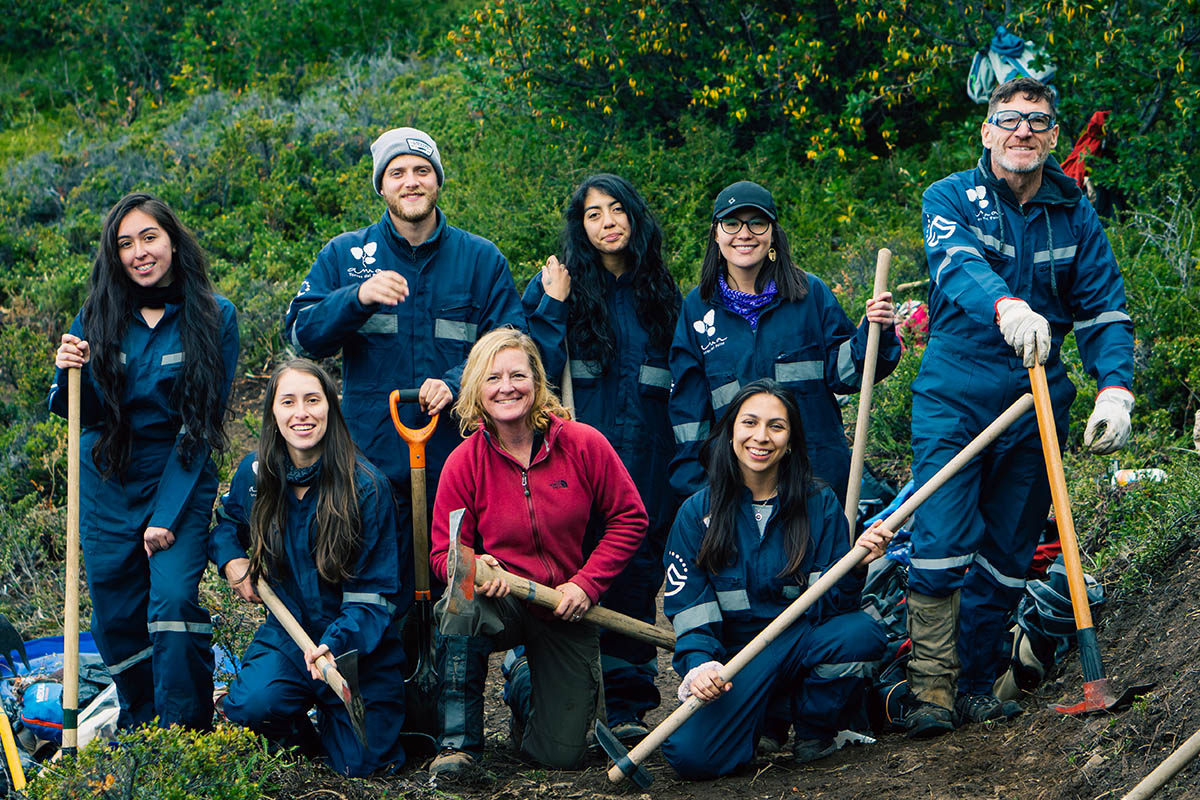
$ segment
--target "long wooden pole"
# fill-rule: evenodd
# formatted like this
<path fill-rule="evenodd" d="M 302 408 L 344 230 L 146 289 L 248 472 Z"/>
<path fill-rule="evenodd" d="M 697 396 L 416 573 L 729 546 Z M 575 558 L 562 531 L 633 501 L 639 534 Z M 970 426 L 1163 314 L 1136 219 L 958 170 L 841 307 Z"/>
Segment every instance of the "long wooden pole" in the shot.
<path fill-rule="evenodd" d="M 728 682 L 767 646 L 811 607 L 818 599 L 861 561 L 869 552 L 865 547 L 855 546 L 829 569 L 726 664 L 720 670 L 719 683 Z M 911 515 L 917 507 L 991 443 L 1005 430 L 1033 407 L 1033 400 L 1029 394 L 1024 394 L 929 480 L 918 489 L 881 524 L 885 529 L 893 530 Z M 618 763 L 609 769 L 608 776 L 612 783 L 619 782 L 656 749 L 706 703 L 691 695 L 687 700 L 653 730 Z"/>
<path fill-rule="evenodd" d="M 868 328 L 868 335 L 864 360 L 852 457 L 846 495 L 845 514 L 848 522 L 851 541 L 855 539 L 858 505 L 870 420 L 870 413 L 882 325 L 871 321 Z M 892 255 L 890 249 L 884 248 L 878 251 L 874 288 L 872 297 L 876 297 L 886 291 Z"/>
<path fill-rule="evenodd" d="M 80 539 L 79 512 L 80 504 L 81 410 L 80 402 L 81 384 L 81 368 L 69 368 L 68 373 L 68 485 L 66 563 L 64 613 L 64 663 L 62 703 L 63 715 L 62 750 L 66 755 L 74 755 L 77 749 L 79 648 L 79 595 Z"/>
<path fill-rule="evenodd" d="M 1197 756 L 1200 752 L 1200 730 L 1198 730 L 1178 748 L 1163 761 L 1128 793 L 1121 800 L 1145 800 L 1154 794 Z"/>

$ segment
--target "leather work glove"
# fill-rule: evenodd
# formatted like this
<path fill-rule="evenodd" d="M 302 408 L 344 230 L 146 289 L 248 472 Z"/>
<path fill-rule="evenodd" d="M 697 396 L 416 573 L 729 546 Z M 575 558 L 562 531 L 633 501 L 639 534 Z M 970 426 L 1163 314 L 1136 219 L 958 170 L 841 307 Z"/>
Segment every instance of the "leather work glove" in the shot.
<path fill-rule="evenodd" d="M 1030 368 L 1038 364 L 1044 364 L 1049 357 L 1051 346 L 1051 337 L 1048 322 L 1043 316 L 1033 311 L 1025 301 L 1014 298 L 1003 298 L 996 303 L 998 324 L 1005 341 L 1014 348 L 1017 356 L 1022 359 L 1025 367 Z"/>
<path fill-rule="evenodd" d="M 1108 454 L 1120 449 L 1127 443 L 1131 430 L 1130 414 L 1134 405 L 1134 397 L 1130 391 L 1120 387 L 1106 387 L 1097 396 L 1093 412 L 1088 420 L 1083 443 L 1090 448 L 1091 452 L 1098 454 Z"/>

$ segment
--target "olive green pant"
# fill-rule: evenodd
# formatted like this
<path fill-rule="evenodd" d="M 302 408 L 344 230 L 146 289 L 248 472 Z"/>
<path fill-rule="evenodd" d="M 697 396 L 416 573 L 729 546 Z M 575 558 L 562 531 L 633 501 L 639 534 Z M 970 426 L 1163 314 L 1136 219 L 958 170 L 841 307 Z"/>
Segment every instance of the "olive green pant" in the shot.
<path fill-rule="evenodd" d="M 917 700 L 932 703 L 947 709 L 953 709 L 957 690 L 957 680 L 960 667 L 957 651 L 957 635 L 961 591 L 956 591 L 948 597 L 938 598 L 909 591 L 907 600 L 908 631 L 912 641 L 912 655 L 907 667 L 909 689 Z"/>
<path fill-rule="evenodd" d="M 545 613 L 535 612 L 514 597 L 494 598 L 478 596 L 463 615 L 447 611 L 448 593 L 434 606 L 438 632 L 440 745 L 480 752 L 483 744 L 483 710 L 482 693 L 489 652 L 509 649 L 523 643 L 530 672 L 531 690 L 527 708 L 515 707 L 512 712 L 525 726 L 519 749 L 537 762 L 556 769 L 576 768 L 586 753 L 586 734 L 596 716 L 601 682 L 598 629 L 587 623 L 566 623 Z"/>

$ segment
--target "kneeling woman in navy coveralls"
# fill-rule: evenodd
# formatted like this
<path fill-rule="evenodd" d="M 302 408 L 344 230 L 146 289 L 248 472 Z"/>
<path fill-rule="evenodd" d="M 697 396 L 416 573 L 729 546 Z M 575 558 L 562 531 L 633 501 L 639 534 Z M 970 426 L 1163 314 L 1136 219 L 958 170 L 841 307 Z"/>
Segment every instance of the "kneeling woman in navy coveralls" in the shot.
<path fill-rule="evenodd" d="M 267 386 L 259 450 L 243 459 L 219 509 L 211 556 L 240 598 L 257 603 L 256 581 L 265 579 L 318 646 L 303 654 L 273 614 L 259 629 L 221 706 L 228 718 L 311 755 L 323 755 L 338 773 L 360 776 L 401 766 L 406 758 L 399 738 L 404 719 L 405 656 L 395 622 L 412 599 L 412 561 L 407 539 L 395 537 L 395 509 L 388 479 L 356 451 L 339 406 L 335 386 L 324 369 L 302 358 L 277 367 Z M 336 657 L 355 649 L 359 655 L 359 685 L 364 702 L 369 749 L 362 749 L 341 699 L 322 681 L 314 662 L 321 654 Z M 306 712 L 315 704 L 319 712 L 315 734 Z"/>
<path fill-rule="evenodd" d="M 148 194 L 136 193 L 125 196 L 107 214 L 91 276 L 90 293 L 55 355 L 56 377 L 50 393 L 50 410 L 66 417 L 68 405 L 67 369 L 81 368 L 82 434 L 80 532 L 93 608 L 91 631 L 119 692 L 122 727 L 157 721 L 203 729 L 212 725 L 212 657 L 210 616 L 198 603 L 198 583 L 207 564 L 208 529 L 217 487 L 217 469 L 209 453 L 228 446 L 222 423 L 238 356 L 237 312 L 229 301 L 215 294 L 208 276 L 207 259 L 192 235 L 165 204 Z"/>
<path fill-rule="evenodd" d="M 790 392 L 770 379 L 750 383 L 736 394 L 705 446 L 709 455 L 708 486 L 684 502 L 668 539 L 664 609 L 676 632 L 674 666 L 683 679 L 678 691 L 681 701 L 692 695 L 708 702 L 663 744 L 666 761 L 685 779 L 705 779 L 725 775 L 751 760 L 770 705 L 781 703 L 795 732 L 794 754 L 797 761 L 810 761 L 832 754 L 842 713 L 859 698 L 870 666 L 883 655 L 886 639 L 880 624 L 859 609 L 866 563 L 880 557 L 891 533 L 874 526 L 862 534 L 856 544 L 869 548 L 869 555 L 724 686 L 718 681 L 720 668 L 850 549 L 847 524 L 840 502 L 828 486 L 812 478 L 799 409 Z"/>

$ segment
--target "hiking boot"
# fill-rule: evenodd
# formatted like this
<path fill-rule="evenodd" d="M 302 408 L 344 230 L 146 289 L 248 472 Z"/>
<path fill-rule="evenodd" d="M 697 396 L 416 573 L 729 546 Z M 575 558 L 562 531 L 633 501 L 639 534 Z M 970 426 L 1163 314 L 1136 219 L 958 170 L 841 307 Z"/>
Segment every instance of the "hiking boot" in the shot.
<path fill-rule="evenodd" d="M 825 739 L 799 739 L 795 741 L 792 752 L 796 763 L 806 763 L 824 758 L 834 753 L 838 748 L 833 738 Z"/>
<path fill-rule="evenodd" d="M 918 702 L 904 718 L 904 724 L 907 730 L 907 737 L 919 739 L 936 737 L 954 730 L 954 719 L 951 710 L 933 703 L 925 702 Z"/>
<path fill-rule="evenodd" d="M 755 754 L 759 757 L 768 757 L 776 754 L 783 750 L 785 744 L 769 734 L 764 734 L 760 736 L 755 748 Z"/>
<path fill-rule="evenodd" d="M 615 738 L 622 742 L 634 742 L 639 741 L 649 733 L 647 726 L 639 720 L 635 719 L 617 723 L 611 728 L 611 732 Z"/>
<path fill-rule="evenodd" d="M 444 748 L 434 759 L 429 768 L 431 784 L 440 781 L 452 781 L 465 775 L 475 768 L 476 760 L 474 756 L 464 751 L 448 748 Z"/>
<path fill-rule="evenodd" d="M 959 694 L 954 703 L 959 725 L 1008 719 L 1018 715 L 1024 710 L 1014 701 L 1002 702 L 993 695 L 994 694 Z"/>

